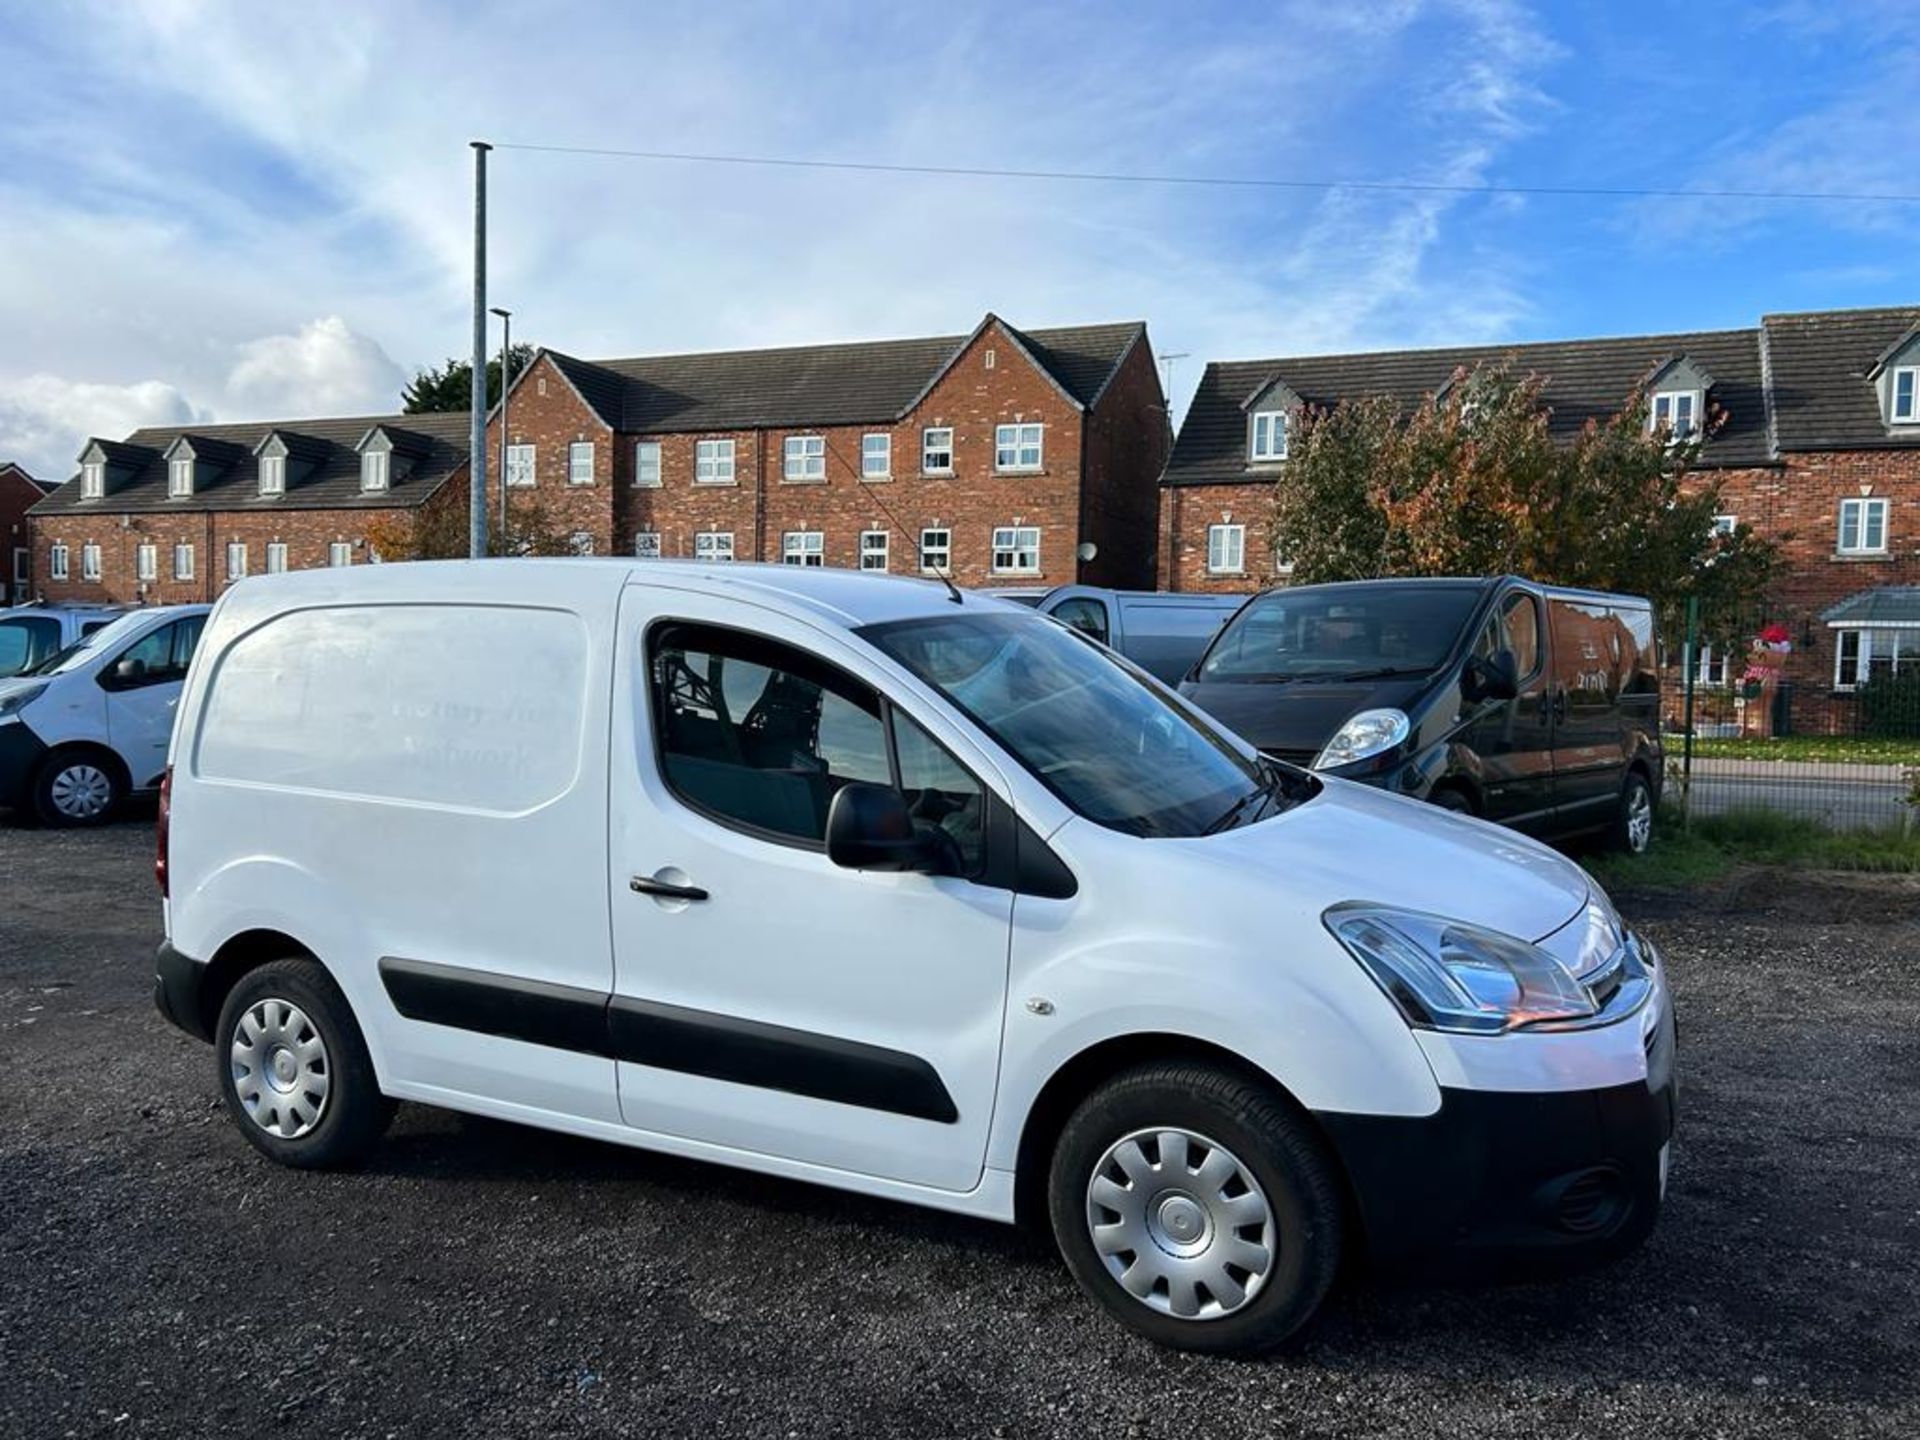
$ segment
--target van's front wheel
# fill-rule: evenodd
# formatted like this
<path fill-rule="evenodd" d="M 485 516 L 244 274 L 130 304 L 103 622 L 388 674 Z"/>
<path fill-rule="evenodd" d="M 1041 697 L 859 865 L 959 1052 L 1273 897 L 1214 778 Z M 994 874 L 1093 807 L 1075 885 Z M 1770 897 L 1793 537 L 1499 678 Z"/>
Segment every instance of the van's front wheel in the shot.
<path fill-rule="evenodd" d="M 1632 854 L 1644 854 L 1651 843 L 1654 827 L 1655 809 L 1651 789 L 1644 777 L 1634 771 L 1626 778 L 1609 838 L 1614 848 Z"/>
<path fill-rule="evenodd" d="M 36 775 L 33 794 L 36 812 L 43 823 L 56 826 L 79 827 L 100 825 L 111 817 L 125 798 L 126 788 L 116 764 L 105 755 L 83 748 L 71 748 L 55 752 L 42 762 Z"/>
<path fill-rule="evenodd" d="M 309 958 L 290 958 L 271 962 L 245 974 L 226 998 L 214 1036 L 220 1091 L 230 1114 L 247 1140 L 271 1159 L 298 1168 L 322 1168 L 348 1162 L 373 1144 L 385 1130 L 396 1107 L 380 1093 L 366 1045 L 344 995 L 323 967 Z"/>
<path fill-rule="evenodd" d="M 1054 1151 L 1048 1201 L 1056 1240 L 1075 1278 L 1119 1320 L 1154 1341 L 1177 1348 L 1217 1353 L 1255 1353 L 1276 1347 L 1300 1330 L 1317 1310 L 1335 1276 L 1342 1244 L 1340 1199 L 1332 1163 L 1310 1128 L 1266 1087 L 1218 1066 L 1164 1062 L 1125 1072 L 1090 1095 L 1069 1120 Z"/>

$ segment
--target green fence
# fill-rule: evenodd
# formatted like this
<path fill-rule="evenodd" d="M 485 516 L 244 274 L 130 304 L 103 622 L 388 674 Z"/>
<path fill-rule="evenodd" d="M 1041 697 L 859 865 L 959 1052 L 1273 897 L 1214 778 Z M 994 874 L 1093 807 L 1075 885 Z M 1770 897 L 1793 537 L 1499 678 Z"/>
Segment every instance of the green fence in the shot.
<path fill-rule="evenodd" d="M 1920 630 L 1841 628 L 1812 613 L 1770 603 L 1736 615 L 1702 616 L 1695 606 L 1664 636 L 1669 793 L 1689 818 L 1748 810 L 1780 811 L 1838 830 L 1913 827 L 1920 774 Z"/>

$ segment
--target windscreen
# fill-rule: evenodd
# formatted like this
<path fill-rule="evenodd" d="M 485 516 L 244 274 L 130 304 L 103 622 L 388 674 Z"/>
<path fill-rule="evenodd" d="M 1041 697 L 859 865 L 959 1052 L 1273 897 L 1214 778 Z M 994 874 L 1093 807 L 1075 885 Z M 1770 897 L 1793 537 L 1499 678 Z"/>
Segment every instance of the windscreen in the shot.
<path fill-rule="evenodd" d="M 1435 668 L 1447 658 L 1482 594 L 1477 587 L 1462 585 L 1409 585 L 1396 583 L 1319 586 L 1273 591 L 1252 600 L 1224 629 L 1201 664 L 1198 677 L 1203 683 L 1284 679 L 1354 679 L 1418 673 Z"/>
<path fill-rule="evenodd" d="M 1075 811 L 1107 827 L 1142 836 L 1192 836 L 1218 828 L 1251 795 L 1265 795 L 1271 777 L 1193 711 L 1143 680 L 1123 662 L 1048 619 L 999 613 L 941 617 L 868 627 L 861 635 L 949 699 Z"/>

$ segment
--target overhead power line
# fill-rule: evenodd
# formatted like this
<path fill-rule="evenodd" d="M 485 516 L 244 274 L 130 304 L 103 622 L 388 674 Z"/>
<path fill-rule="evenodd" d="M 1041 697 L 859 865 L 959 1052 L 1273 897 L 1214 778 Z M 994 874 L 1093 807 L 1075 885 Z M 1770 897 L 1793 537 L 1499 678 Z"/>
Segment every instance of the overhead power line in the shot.
<path fill-rule="evenodd" d="M 1801 191 L 1469 183 L 1403 180 L 1190 175 L 1056 170 L 824 160 L 790 157 L 619 149 L 602 147 L 496 142 L 498 150 L 608 157 L 660 162 L 970 178 L 1305 191 L 1351 191 L 1426 194 L 1618 199 L 1737 200 L 1775 202 L 1920 203 L 1920 192 Z"/>

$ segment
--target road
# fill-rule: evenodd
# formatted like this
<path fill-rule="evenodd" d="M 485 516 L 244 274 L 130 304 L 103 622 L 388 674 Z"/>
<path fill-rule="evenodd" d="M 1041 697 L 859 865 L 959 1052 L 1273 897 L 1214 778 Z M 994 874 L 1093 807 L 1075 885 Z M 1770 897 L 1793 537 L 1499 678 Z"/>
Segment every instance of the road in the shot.
<path fill-rule="evenodd" d="M 1695 759 L 1690 802 L 1693 815 L 1714 815 L 1742 809 L 1769 809 L 1817 821 L 1836 829 L 1850 830 L 1892 827 L 1903 822 L 1908 787 L 1898 765 L 1859 765 Z"/>
<path fill-rule="evenodd" d="M 1646 1251 L 1606 1271 L 1553 1283 L 1424 1289 L 1348 1281 L 1298 1353 L 1256 1364 L 1212 1361 L 1155 1350 L 1101 1319 L 1042 1244 L 1010 1229 L 408 1105 L 369 1163 L 354 1172 L 306 1175 L 269 1166 L 238 1137 L 215 1101 L 211 1051 L 163 1025 L 149 1003 L 157 916 L 146 826 L 55 834 L 0 825 L 0 1436 L 1093 1436 L 1737 1436 L 1913 1435 L 1920 1419 L 1920 893 L 1883 880 L 1855 891 L 1783 885 L 1638 909 L 1675 975 L 1681 1019 L 1682 1115 L 1667 1213 Z"/>

